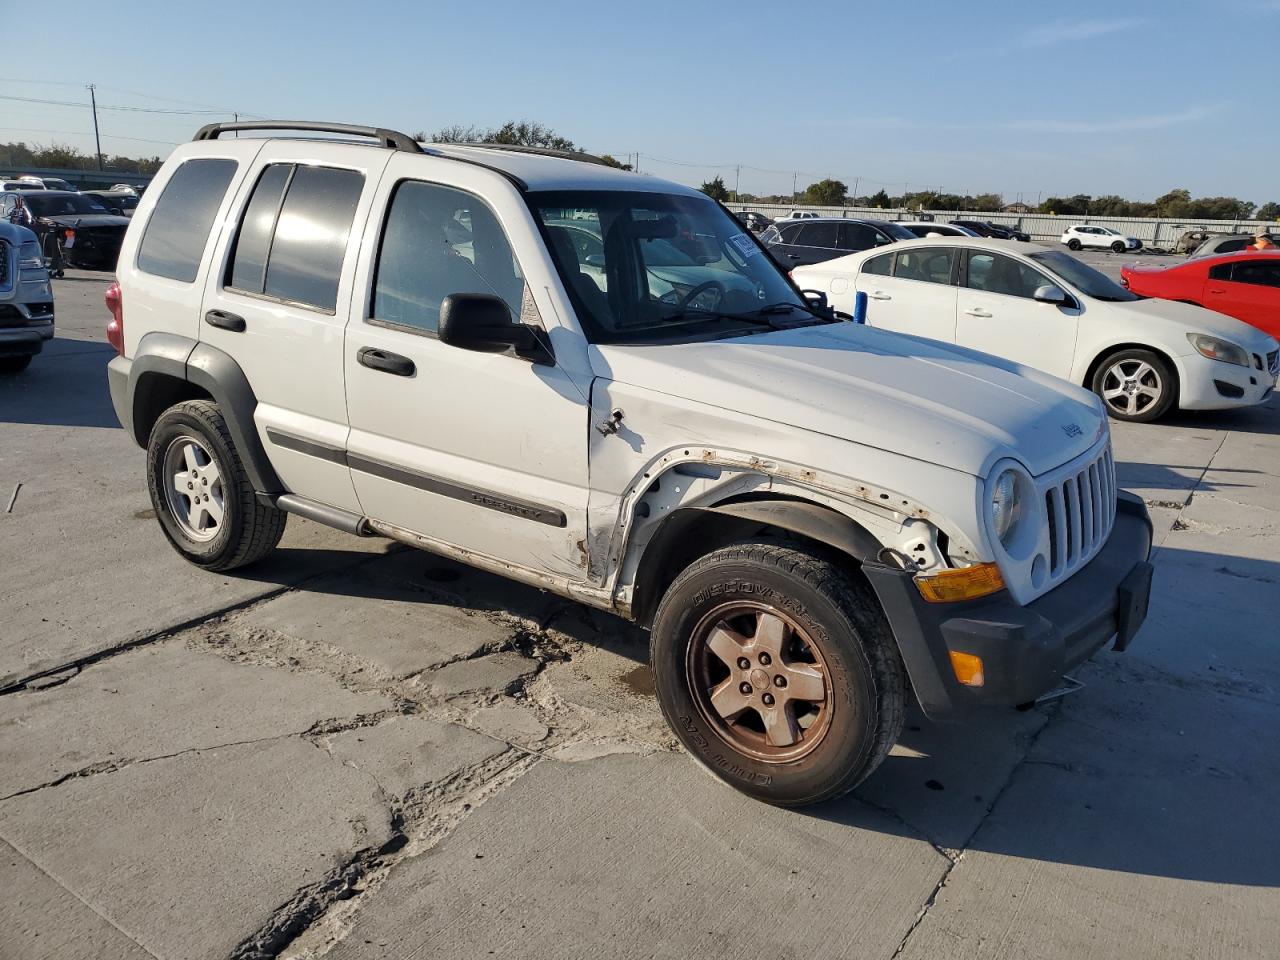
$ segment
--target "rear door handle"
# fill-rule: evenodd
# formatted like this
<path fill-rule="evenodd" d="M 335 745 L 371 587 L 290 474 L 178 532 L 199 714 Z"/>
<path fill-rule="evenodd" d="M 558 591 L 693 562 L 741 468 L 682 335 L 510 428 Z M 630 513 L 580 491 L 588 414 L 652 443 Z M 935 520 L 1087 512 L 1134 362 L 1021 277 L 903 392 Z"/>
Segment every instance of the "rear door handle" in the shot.
<path fill-rule="evenodd" d="M 891 300 L 892 296 L 883 292 L 878 290 L 868 294 L 870 299 L 885 301 Z"/>
<path fill-rule="evenodd" d="M 966 315 L 981 318 L 989 318 L 993 316 L 993 314 L 980 308 L 973 308 L 963 311 Z"/>
<path fill-rule="evenodd" d="M 789 253 L 785 255 L 791 259 L 795 260 L 799 260 L 801 258 L 799 254 Z"/>
<path fill-rule="evenodd" d="M 1225 293 L 1225 289 L 1221 288 L 1209 288 L 1207 291 L 1208 293 L 1218 295 Z"/>
<path fill-rule="evenodd" d="M 216 309 L 210 309 L 205 315 L 205 321 L 212 326 L 234 332 L 243 332 L 246 328 L 246 321 L 239 315 Z"/>
<path fill-rule="evenodd" d="M 416 369 L 414 362 L 407 357 L 387 351 L 370 347 L 362 347 L 357 354 L 358 363 L 367 367 L 382 372 L 404 377 L 412 376 Z"/>

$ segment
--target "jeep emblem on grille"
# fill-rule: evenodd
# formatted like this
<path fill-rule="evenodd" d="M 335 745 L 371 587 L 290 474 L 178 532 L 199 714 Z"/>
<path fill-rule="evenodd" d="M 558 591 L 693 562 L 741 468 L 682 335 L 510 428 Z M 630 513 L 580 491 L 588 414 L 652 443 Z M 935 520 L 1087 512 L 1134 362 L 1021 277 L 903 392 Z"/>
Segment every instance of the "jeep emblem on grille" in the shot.
<path fill-rule="evenodd" d="M 1082 435 L 1083 431 L 1081 427 L 1075 423 L 1072 423 L 1061 426 L 1064 432 L 1068 438 L 1074 438 Z"/>

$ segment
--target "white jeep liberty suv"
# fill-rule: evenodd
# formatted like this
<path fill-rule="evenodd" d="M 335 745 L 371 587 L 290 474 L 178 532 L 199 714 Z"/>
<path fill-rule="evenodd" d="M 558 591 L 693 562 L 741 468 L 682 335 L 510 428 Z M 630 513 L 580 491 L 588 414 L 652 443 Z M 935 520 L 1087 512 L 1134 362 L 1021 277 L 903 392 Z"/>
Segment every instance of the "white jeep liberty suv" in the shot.
<path fill-rule="evenodd" d="M 1142 502 L 1117 490 L 1107 417 L 1090 392 L 1009 362 L 844 321 L 794 287 L 752 235 L 717 203 L 687 187 L 537 150 L 418 143 L 395 130 L 275 121 L 212 125 L 175 151 L 138 204 L 109 294 L 110 390 L 121 423 L 147 452 L 147 479 L 160 526 L 180 555 L 208 570 L 228 570 L 260 559 L 277 545 L 289 512 L 359 535 L 394 538 L 618 614 L 648 627 L 660 706 L 683 745 L 719 778 L 760 799 L 790 806 L 849 791 L 879 765 L 898 735 L 909 690 L 930 718 L 962 718 L 971 707 L 1032 703 L 1110 639 L 1123 650 L 1143 620 L 1149 595 L 1151 527 Z M 277 136 L 220 138 L 228 130 Z"/>

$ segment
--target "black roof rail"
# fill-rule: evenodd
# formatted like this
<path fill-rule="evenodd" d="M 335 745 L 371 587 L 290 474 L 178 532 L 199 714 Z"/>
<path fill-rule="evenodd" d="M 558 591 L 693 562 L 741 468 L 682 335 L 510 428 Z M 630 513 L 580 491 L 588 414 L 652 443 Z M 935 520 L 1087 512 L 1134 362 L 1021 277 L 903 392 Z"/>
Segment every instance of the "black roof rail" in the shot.
<path fill-rule="evenodd" d="M 440 145 L 453 145 L 481 149 L 506 151 L 565 159 L 608 166 L 600 157 L 581 151 L 515 144 L 502 143 L 464 142 L 451 143 L 445 142 Z"/>
<path fill-rule="evenodd" d="M 394 130 L 347 124 L 305 121 L 266 120 L 208 124 L 197 131 L 193 141 L 216 140 L 222 133 L 238 131 L 300 131 L 330 133 L 366 137 L 377 140 L 382 147 L 401 151 L 423 153 L 423 149 L 413 137 Z"/>

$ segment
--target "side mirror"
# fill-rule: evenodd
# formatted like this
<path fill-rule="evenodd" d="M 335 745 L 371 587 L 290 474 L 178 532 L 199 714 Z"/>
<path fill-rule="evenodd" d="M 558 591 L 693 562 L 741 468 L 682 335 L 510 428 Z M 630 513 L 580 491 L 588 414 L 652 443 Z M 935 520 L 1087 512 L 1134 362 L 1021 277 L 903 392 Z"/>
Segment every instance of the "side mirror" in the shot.
<path fill-rule="evenodd" d="M 1063 305 L 1073 302 L 1066 292 L 1056 285 L 1047 284 L 1039 287 L 1034 291 L 1033 298 L 1039 302 L 1059 305 Z"/>
<path fill-rule="evenodd" d="M 828 311 L 828 304 L 827 297 L 825 292 L 805 289 L 801 290 L 801 294 L 809 306 L 813 309 L 819 311 Z"/>
<path fill-rule="evenodd" d="M 512 322 L 509 306 L 500 298 L 489 294 L 460 293 L 447 296 L 441 304 L 437 334 L 441 342 L 464 349 L 490 353 L 501 353 L 512 347 L 516 355 L 537 363 L 554 363 L 554 357 L 549 348 L 531 326 Z"/>

